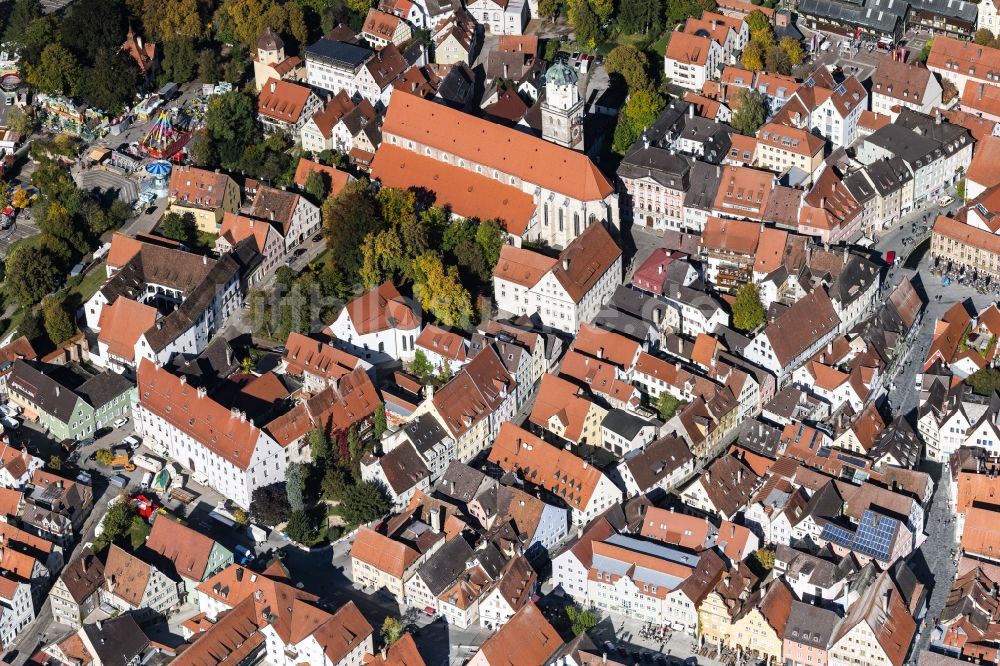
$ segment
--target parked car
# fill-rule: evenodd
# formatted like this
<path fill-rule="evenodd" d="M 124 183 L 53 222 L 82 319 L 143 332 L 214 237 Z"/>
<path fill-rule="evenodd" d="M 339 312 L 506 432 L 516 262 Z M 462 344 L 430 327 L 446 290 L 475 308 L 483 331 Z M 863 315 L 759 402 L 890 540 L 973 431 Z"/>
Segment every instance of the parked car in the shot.
<path fill-rule="evenodd" d="M 93 437 L 96 440 L 104 437 L 113 432 L 113 428 L 105 426 L 96 430 Z"/>
<path fill-rule="evenodd" d="M 127 446 L 132 452 L 138 449 L 141 443 L 140 439 L 133 435 L 131 435 L 122 440 L 122 445 Z"/>
<path fill-rule="evenodd" d="M 153 475 L 152 473 L 147 471 L 143 476 L 140 483 L 140 488 L 144 491 L 148 490 L 152 481 Z"/>
<path fill-rule="evenodd" d="M 113 428 L 121 428 L 125 426 L 129 421 L 129 417 L 121 417 L 113 422 Z"/>
<path fill-rule="evenodd" d="M 20 422 L 15 419 L 9 417 L 5 417 L 2 419 L 2 423 L 5 429 L 12 430 L 17 430 L 20 426 Z"/>
<path fill-rule="evenodd" d="M 115 474 L 109 478 L 109 483 L 119 488 L 123 489 L 127 487 L 129 482 L 129 478 L 121 474 Z"/>
<path fill-rule="evenodd" d="M 13 417 L 17 415 L 17 413 L 13 407 L 9 405 L 0 405 L 0 414 L 6 417 Z"/>
<path fill-rule="evenodd" d="M 954 202 L 954 198 L 948 195 L 940 197 L 937 201 L 938 207 L 944 207 L 948 206 Z"/>

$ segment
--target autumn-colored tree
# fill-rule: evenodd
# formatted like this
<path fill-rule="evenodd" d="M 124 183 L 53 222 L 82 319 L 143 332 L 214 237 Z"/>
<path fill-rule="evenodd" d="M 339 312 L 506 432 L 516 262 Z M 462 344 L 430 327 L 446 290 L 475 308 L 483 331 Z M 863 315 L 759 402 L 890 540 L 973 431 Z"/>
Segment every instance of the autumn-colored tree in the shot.
<path fill-rule="evenodd" d="M 781 48 L 787 56 L 789 63 L 793 66 L 801 64 L 805 58 L 805 53 L 801 43 L 792 37 L 787 36 L 782 38 L 779 44 Z"/>
<path fill-rule="evenodd" d="M 75 325 L 61 300 L 57 296 L 49 295 L 42 300 L 42 307 L 44 327 L 49 338 L 54 345 L 59 345 L 72 337 L 76 329 Z"/>
<path fill-rule="evenodd" d="M 750 41 L 744 49 L 740 60 L 744 67 L 749 70 L 754 72 L 761 71 L 764 67 L 765 50 L 759 41 Z"/>
<path fill-rule="evenodd" d="M 469 293 L 462 284 L 456 266 L 445 267 L 440 256 L 432 252 L 426 252 L 415 258 L 413 267 L 415 275 L 414 293 L 424 310 L 430 313 L 445 326 L 464 326 L 468 324 L 473 312 Z"/>
<path fill-rule="evenodd" d="M 566 4 L 565 0 L 539 0 L 538 5 L 538 9 L 539 15 L 543 18 L 553 19 L 558 15 L 565 10 Z"/>
<path fill-rule="evenodd" d="M 649 84 L 648 69 L 649 62 L 645 53 L 631 45 L 624 45 L 614 48 L 608 55 L 605 62 L 605 68 L 608 74 L 617 74 L 621 75 L 630 91 L 646 88 Z"/>
<path fill-rule="evenodd" d="M 615 132 L 611 149 L 620 154 L 624 154 L 656 119 L 665 106 L 667 101 L 657 92 L 652 90 L 639 90 L 634 92 L 626 103 L 620 116 Z"/>
<path fill-rule="evenodd" d="M 748 14 L 744 20 L 746 24 L 751 36 L 759 34 L 762 32 L 771 30 L 771 24 L 769 19 L 761 10 L 755 9 Z"/>
<path fill-rule="evenodd" d="M 360 277 L 365 288 L 369 289 L 393 278 L 407 267 L 403 265 L 406 255 L 398 233 L 395 229 L 391 228 L 378 233 L 369 233 L 365 238 L 361 248 L 362 264 L 360 270 Z"/>
<path fill-rule="evenodd" d="M 143 23 L 149 33 L 146 38 L 161 41 L 168 41 L 175 38 L 184 37 L 197 40 L 204 36 L 205 30 L 205 23 L 199 14 L 199 5 L 198 0 L 173 0 L 166 2 L 159 0 L 144 0 L 143 7 Z"/>
<path fill-rule="evenodd" d="M 597 17 L 601 25 L 603 25 L 609 21 L 614 11 L 614 2 L 611 0 L 589 0 L 592 10 Z"/>
<path fill-rule="evenodd" d="M 567 0 L 567 15 L 569 22 L 574 29 L 577 42 L 580 46 L 586 49 L 591 49 L 595 48 L 601 25 L 599 18 L 588 0 Z"/>
<path fill-rule="evenodd" d="M 987 29 L 978 29 L 975 33 L 972 41 L 976 44 L 982 46 L 992 46 L 994 39 L 993 33 Z"/>

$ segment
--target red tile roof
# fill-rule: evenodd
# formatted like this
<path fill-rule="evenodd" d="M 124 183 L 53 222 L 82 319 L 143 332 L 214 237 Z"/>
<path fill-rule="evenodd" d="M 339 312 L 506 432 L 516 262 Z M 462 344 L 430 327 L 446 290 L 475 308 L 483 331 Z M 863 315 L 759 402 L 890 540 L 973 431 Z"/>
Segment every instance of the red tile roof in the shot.
<path fill-rule="evenodd" d="M 159 368 L 147 359 L 142 359 L 137 372 L 139 403 L 146 409 L 189 436 L 213 453 L 223 458 L 242 470 L 248 469 L 260 432 L 250 417 L 230 410 L 163 368 Z"/>
<path fill-rule="evenodd" d="M 327 166 L 303 157 L 299 161 L 293 179 L 296 184 L 301 187 L 305 187 L 308 178 L 311 173 L 318 173 L 322 175 L 328 186 L 328 196 L 334 196 L 340 192 L 351 179 L 351 175 L 334 167 Z"/>
<path fill-rule="evenodd" d="M 283 123 L 297 124 L 311 94 L 308 87 L 286 81 L 282 81 L 271 78 L 264 85 L 258 97 L 258 114 L 267 118 Z"/>
<path fill-rule="evenodd" d="M 361 336 L 392 329 L 409 330 L 420 327 L 419 320 L 409 304 L 404 300 L 393 283 L 385 282 L 353 300 L 346 305 L 346 310 L 354 328 Z"/>
<path fill-rule="evenodd" d="M 98 340 L 106 344 L 110 354 L 128 361 L 135 361 L 135 345 L 143 334 L 153 326 L 157 318 L 157 309 L 120 295 L 115 302 L 102 308 L 98 326 L 100 330 Z"/>
<path fill-rule="evenodd" d="M 506 230 L 513 235 L 520 236 L 525 232 L 536 208 L 531 196 L 519 188 L 456 166 L 430 158 L 388 143 L 384 141 L 377 150 L 372 166 L 372 177 L 379 179 L 383 186 L 402 188 L 419 187 L 435 193 L 435 205 L 446 207 L 460 217 L 501 220 Z"/>
<path fill-rule="evenodd" d="M 383 126 L 383 136 L 396 135 L 442 151 L 473 164 L 480 164 L 558 193 L 583 201 L 603 200 L 613 192 L 613 187 L 591 160 L 585 155 L 511 128 L 504 127 L 402 91 L 394 90 Z"/>

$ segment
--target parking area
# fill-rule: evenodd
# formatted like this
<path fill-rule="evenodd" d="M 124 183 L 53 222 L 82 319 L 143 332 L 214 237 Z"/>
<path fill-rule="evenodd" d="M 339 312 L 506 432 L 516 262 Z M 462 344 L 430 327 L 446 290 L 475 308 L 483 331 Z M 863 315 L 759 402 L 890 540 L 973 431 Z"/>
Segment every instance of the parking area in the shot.
<path fill-rule="evenodd" d="M 24 239 L 38 234 L 39 230 L 32 217 L 30 209 L 23 209 L 19 214 L 13 225 L 8 229 L 4 230 L 0 230 L 0 256 L 6 257 L 12 245 Z"/>

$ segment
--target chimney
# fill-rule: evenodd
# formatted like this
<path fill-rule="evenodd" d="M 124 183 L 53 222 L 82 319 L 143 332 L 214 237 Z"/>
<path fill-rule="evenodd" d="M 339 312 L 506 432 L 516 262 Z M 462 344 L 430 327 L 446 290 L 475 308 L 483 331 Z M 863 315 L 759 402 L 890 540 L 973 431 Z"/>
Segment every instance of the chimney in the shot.
<path fill-rule="evenodd" d="M 599 359 L 603 359 L 604 353 L 604 349 L 603 347 L 599 347 L 597 351 L 597 358 Z"/>
<path fill-rule="evenodd" d="M 825 209 L 825 197 L 822 197 L 821 200 L 820 208 L 823 209 Z"/>
<path fill-rule="evenodd" d="M 663 264 L 661 263 L 662 264 L 658 264 L 658 274 L 662 275 L 663 271 Z"/>
<path fill-rule="evenodd" d="M 89 557 L 86 556 L 81 558 L 81 568 L 83 573 L 87 573 Z"/>
<path fill-rule="evenodd" d="M 509 78 L 508 69 L 508 65 L 505 61 L 505 63 L 503 63 L 503 78 L 505 79 Z"/>
<path fill-rule="evenodd" d="M 434 508 L 429 511 L 430 524 L 432 531 L 436 534 L 440 533 L 441 529 L 441 520 L 440 511 L 438 508 Z"/>
<path fill-rule="evenodd" d="M 207 255 L 203 255 L 203 265 L 207 265 Z"/>
<path fill-rule="evenodd" d="M 568 271 L 569 269 L 569 263 L 570 263 L 568 258 L 565 258 L 562 260 L 563 270 Z"/>
<path fill-rule="evenodd" d="M 275 93 L 276 89 L 276 82 L 272 81 L 270 84 L 270 91 L 271 93 Z"/>
<path fill-rule="evenodd" d="M 243 578 L 244 573 L 244 569 L 241 567 L 237 567 L 235 574 L 236 580 L 237 582 L 241 582 Z"/>
<path fill-rule="evenodd" d="M 689 104 L 688 109 L 688 117 L 693 119 L 694 115 L 695 109 L 693 104 Z"/>
<path fill-rule="evenodd" d="M 60 387 L 57 385 L 55 388 L 55 395 L 58 397 L 60 394 Z"/>

